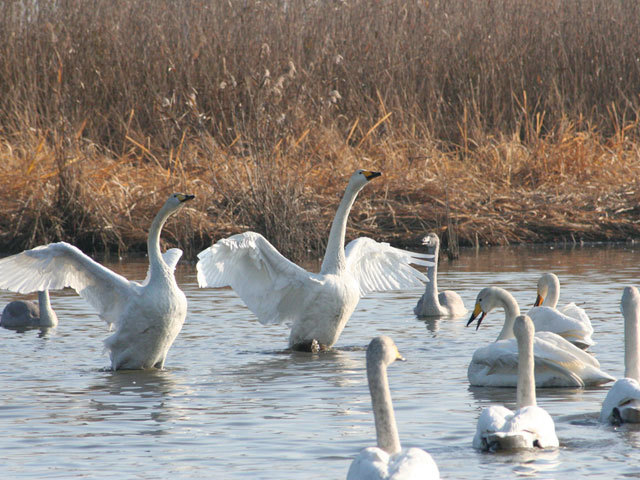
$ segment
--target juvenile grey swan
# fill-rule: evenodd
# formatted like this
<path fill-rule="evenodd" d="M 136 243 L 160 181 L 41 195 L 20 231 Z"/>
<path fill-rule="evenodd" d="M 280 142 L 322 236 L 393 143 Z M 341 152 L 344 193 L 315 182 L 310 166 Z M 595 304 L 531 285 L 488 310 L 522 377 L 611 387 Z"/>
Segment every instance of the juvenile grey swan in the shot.
<path fill-rule="evenodd" d="M 624 318 L 625 378 L 619 379 L 613 384 L 604 401 L 600 416 L 600 421 L 618 425 L 622 423 L 640 423 L 640 298 L 640 294 L 635 287 L 628 286 L 624 289 L 621 301 L 621 308 Z"/>
<path fill-rule="evenodd" d="M 16 300 L 7 304 L 3 310 L 0 320 L 0 326 L 7 328 L 29 328 L 31 327 L 52 328 L 58 325 L 58 321 L 57 315 L 50 305 L 50 298 L 48 290 L 43 290 L 38 292 L 38 303 L 27 300 Z"/>
<path fill-rule="evenodd" d="M 99 316 L 110 325 L 115 325 L 115 332 L 104 341 L 110 353 L 112 370 L 133 369 L 163 368 L 167 352 L 184 324 L 187 308 L 187 299 L 176 283 L 174 271 L 182 252 L 175 248 L 162 255 L 160 249 L 160 232 L 167 218 L 195 196 L 176 193 L 169 197 L 153 220 L 148 236 L 149 271 L 146 280 L 141 283 L 133 282 L 97 263 L 74 246 L 64 242 L 48 244 L 0 260 L 0 288 L 22 293 L 48 289 L 72 288 L 98 311 Z"/>
<path fill-rule="evenodd" d="M 423 317 L 459 317 L 467 314 L 467 310 L 462 299 L 459 294 L 451 290 L 445 290 L 438 293 L 437 275 L 437 271 L 439 259 L 439 250 L 440 242 L 438 237 L 435 233 L 431 233 L 423 238 L 423 245 L 434 248 L 434 266 L 428 269 L 427 274 L 428 281 L 425 287 L 425 291 L 414 309 L 414 313 L 418 316 Z"/>
<path fill-rule="evenodd" d="M 200 288 L 231 286 L 262 324 L 281 323 L 292 324 L 288 346 L 295 350 L 313 350 L 329 348 L 335 344 L 361 297 L 371 292 L 423 286 L 427 278 L 409 264 L 429 266 L 434 265 L 424 259 L 432 256 L 409 252 L 363 237 L 354 240 L 344 247 L 348 215 L 359 191 L 381 173 L 359 169 L 351 176 L 334 218 L 320 272 L 311 273 L 285 258 L 259 233 L 247 232 L 222 239 L 198 254 L 197 275 Z"/>
<path fill-rule="evenodd" d="M 366 354 L 366 363 L 368 383 L 371 396 L 376 432 L 377 447 L 369 447 L 361 451 L 351 464 L 347 476 L 347 480 L 419 480 L 439 479 L 439 470 L 433 458 L 426 452 L 419 448 L 402 449 L 399 437 L 389 387 L 386 368 L 396 360 L 404 360 L 392 339 L 386 336 L 381 336 L 373 339 L 368 346 Z"/>
<path fill-rule="evenodd" d="M 472 443 L 474 448 L 485 450 L 508 450 L 526 448 L 542 448 L 559 447 L 559 442 L 555 432 L 554 422 L 550 415 L 543 409 L 537 406 L 536 397 L 534 371 L 534 325 L 529 317 L 520 315 L 515 319 L 513 329 L 517 343 L 518 353 L 518 379 L 516 396 L 518 409 L 514 412 L 503 406 L 491 406 L 483 409 L 478 420 L 477 429 Z"/>

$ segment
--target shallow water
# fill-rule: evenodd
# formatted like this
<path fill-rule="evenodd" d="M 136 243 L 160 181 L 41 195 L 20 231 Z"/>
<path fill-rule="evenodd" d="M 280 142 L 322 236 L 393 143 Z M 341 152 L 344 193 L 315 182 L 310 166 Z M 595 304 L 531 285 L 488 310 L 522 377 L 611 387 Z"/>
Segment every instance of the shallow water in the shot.
<path fill-rule="evenodd" d="M 333 352 L 319 355 L 286 352 L 288 330 L 283 326 L 261 326 L 231 290 L 197 289 L 194 266 L 181 262 L 176 275 L 189 300 L 188 318 L 168 357 L 163 372 L 112 372 L 101 342 L 110 334 L 88 304 L 71 291 L 52 292 L 52 302 L 61 324 L 50 332 L 0 330 L 0 450 L 0 478 L 91 478 L 342 479 L 358 450 L 376 443 L 365 372 L 364 349 L 373 335 L 391 335 L 408 362 L 393 364 L 388 371 L 402 445 L 425 448 L 435 458 L 443 478 L 469 479 L 585 477 L 600 478 L 640 477 L 640 429 L 629 427 L 616 429 L 598 424 L 597 417 L 608 387 L 581 389 L 538 389 L 538 403 L 554 417 L 561 446 L 558 450 L 503 454 L 481 454 L 470 447 L 478 414 L 483 407 L 496 402 L 514 408 L 515 389 L 469 388 L 465 372 L 474 349 L 495 339 L 503 323 L 503 311 L 490 312 L 478 331 L 464 326 L 467 319 L 423 321 L 411 314 L 421 290 L 374 294 L 362 299 Z M 624 285 L 638 284 L 640 273 L 635 250 L 630 246 L 580 246 L 574 249 L 508 248 L 462 252 L 459 260 L 440 264 L 439 287 L 458 290 L 470 310 L 479 288 L 495 284 L 511 290 L 524 311 L 534 302 L 537 277 L 544 271 L 554 271 L 561 280 L 560 305 L 574 300 L 590 313 L 597 343 L 592 349 L 605 371 L 619 378 L 623 373 L 623 322 L 618 306 Z M 132 279 L 146 276 L 146 263 L 134 260 L 107 265 Z M 0 306 L 20 296 L 0 291 Z"/>

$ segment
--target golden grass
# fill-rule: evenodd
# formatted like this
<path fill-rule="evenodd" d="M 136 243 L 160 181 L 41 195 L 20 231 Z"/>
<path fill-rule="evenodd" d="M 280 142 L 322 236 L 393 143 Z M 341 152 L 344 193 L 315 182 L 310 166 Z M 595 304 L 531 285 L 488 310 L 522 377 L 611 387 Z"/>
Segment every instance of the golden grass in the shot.
<path fill-rule="evenodd" d="M 443 234 L 445 246 L 551 241 L 621 240 L 637 236 L 640 85 L 640 66 L 636 52 L 640 37 L 640 4 L 618 0 L 520 0 L 424 2 L 384 1 L 332 2 L 244 2 L 136 0 L 115 4 L 109 0 L 43 2 L 5 2 L 6 15 L 0 18 L 0 128 L 0 250 L 16 251 L 54 240 L 71 241 L 87 251 L 143 250 L 148 226 L 157 209 L 172 190 L 193 193 L 198 199 L 168 223 L 162 241 L 185 248 L 188 258 L 217 238 L 252 228 L 266 235 L 284 254 L 296 259 L 320 255 L 338 201 L 351 171 L 359 167 L 377 168 L 385 174 L 361 193 L 351 215 L 349 237 L 363 234 L 416 249 L 424 233 L 433 229 Z"/>

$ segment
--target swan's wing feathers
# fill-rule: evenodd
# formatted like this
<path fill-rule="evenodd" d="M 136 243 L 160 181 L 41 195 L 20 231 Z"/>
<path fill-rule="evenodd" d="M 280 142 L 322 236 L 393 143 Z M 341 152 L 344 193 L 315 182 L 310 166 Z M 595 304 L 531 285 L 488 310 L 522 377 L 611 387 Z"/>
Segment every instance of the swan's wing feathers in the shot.
<path fill-rule="evenodd" d="M 53 290 L 71 287 L 97 310 L 101 318 L 112 324 L 118 317 L 119 310 L 131 293 L 133 285 L 125 278 L 101 265 L 86 255 L 76 247 L 65 242 L 58 242 L 35 248 L 0 260 L 0 288 L 25 293 L 46 289 Z"/>
<path fill-rule="evenodd" d="M 305 288 L 315 282 L 313 275 L 284 257 L 260 234 L 253 232 L 244 232 L 221 240 L 198 254 L 197 274 L 200 287 L 216 287 L 231 286 L 263 324 L 295 321 L 294 314 L 303 300 Z"/>
<path fill-rule="evenodd" d="M 361 237 L 350 242 L 345 249 L 347 267 L 354 276 L 358 279 L 362 296 L 374 291 L 393 290 L 423 286 L 427 279 L 424 274 L 412 267 L 411 264 L 426 266 L 433 266 L 433 262 L 426 260 L 433 258 L 433 255 L 421 254 L 407 251 L 393 247 L 386 243 L 382 243 L 366 237 Z"/>
<path fill-rule="evenodd" d="M 163 253 L 162 256 L 164 263 L 169 267 L 171 271 L 175 271 L 176 266 L 183 254 L 182 250 L 178 248 L 171 248 Z M 142 281 L 141 286 L 146 286 L 149 282 L 151 269 L 149 265 L 145 279 Z"/>

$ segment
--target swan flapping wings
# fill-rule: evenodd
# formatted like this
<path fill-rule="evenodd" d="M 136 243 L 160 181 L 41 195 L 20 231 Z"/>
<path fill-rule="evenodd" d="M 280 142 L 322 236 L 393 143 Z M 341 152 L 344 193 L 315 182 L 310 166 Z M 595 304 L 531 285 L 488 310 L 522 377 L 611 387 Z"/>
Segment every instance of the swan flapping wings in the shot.
<path fill-rule="evenodd" d="M 324 280 L 322 274 L 311 273 L 287 259 L 259 233 L 245 232 L 221 240 L 198 255 L 197 276 L 200 288 L 231 286 L 263 324 L 297 321 L 301 306 L 314 295 L 314 286 L 320 286 Z M 433 256 L 410 252 L 395 248 L 386 243 L 377 242 L 369 238 L 359 238 L 349 243 L 345 250 L 347 270 L 358 282 L 361 296 L 371 292 L 424 286 L 427 277 L 409 265 L 414 264 L 426 266 L 433 264 L 425 259 Z"/>

